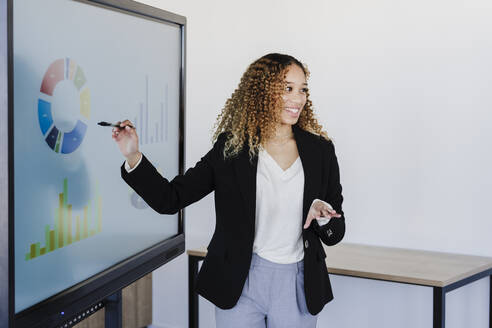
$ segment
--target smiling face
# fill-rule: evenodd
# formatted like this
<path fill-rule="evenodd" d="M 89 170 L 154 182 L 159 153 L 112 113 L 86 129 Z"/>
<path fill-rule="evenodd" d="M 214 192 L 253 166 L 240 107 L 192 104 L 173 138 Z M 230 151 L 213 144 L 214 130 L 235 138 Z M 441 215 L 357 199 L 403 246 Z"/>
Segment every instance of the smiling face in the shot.
<path fill-rule="evenodd" d="M 293 125 L 297 123 L 300 114 L 306 103 L 307 97 L 307 86 L 306 77 L 302 69 L 297 65 L 293 64 L 288 67 L 285 80 L 286 86 L 282 97 L 284 104 L 284 106 L 280 116 L 280 124 Z"/>

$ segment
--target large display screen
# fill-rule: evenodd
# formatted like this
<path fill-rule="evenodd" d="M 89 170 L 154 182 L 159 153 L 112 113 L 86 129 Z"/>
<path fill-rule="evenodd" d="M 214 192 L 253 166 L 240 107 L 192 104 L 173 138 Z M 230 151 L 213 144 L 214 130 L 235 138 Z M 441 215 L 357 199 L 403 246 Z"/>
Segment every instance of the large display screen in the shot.
<path fill-rule="evenodd" d="M 120 167 L 124 160 L 111 136 L 111 128 L 98 126 L 99 121 L 115 122 L 129 118 L 137 128 L 140 149 L 166 178 L 173 178 L 179 171 L 179 99 L 181 56 L 180 26 L 84 2 L 63 0 L 14 0 L 13 4 L 14 132 L 14 186 L 15 262 L 15 313 L 19 312 L 84 280 L 149 247 L 178 233 L 178 215 L 160 215 L 153 211 L 120 177 Z"/>

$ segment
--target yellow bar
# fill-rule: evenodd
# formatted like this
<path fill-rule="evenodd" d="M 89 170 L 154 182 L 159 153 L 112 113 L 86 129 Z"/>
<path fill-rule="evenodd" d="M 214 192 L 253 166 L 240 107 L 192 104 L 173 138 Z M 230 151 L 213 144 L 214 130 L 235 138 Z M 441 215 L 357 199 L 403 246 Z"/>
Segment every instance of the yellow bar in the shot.
<path fill-rule="evenodd" d="M 31 244 L 30 247 L 30 258 L 32 259 L 36 257 L 36 246 L 35 244 Z"/>
<path fill-rule="evenodd" d="M 67 244 L 71 244 L 72 242 L 72 206 L 70 203 L 67 207 L 68 213 L 67 239 Z"/>
<path fill-rule="evenodd" d="M 97 201 L 98 203 L 97 226 L 97 232 L 101 232 L 102 230 L 102 202 L 101 197 L 98 197 Z"/>
<path fill-rule="evenodd" d="M 46 252 L 46 247 L 44 247 L 40 249 L 40 255 L 44 255 Z"/>
<path fill-rule="evenodd" d="M 82 239 L 87 238 L 88 236 L 88 225 L 87 210 L 88 210 L 87 206 L 84 206 L 84 213 L 83 226 L 83 230 Z"/>
<path fill-rule="evenodd" d="M 64 216 L 63 209 L 63 193 L 60 193 L 59 196 L 58 223 L 58 248 L 62 248 L 64 245 L 64 226 L 63 221 Z"/>
<path fill-rule="evenodd" d="M 96 231 L 93 229 L 91 229 L 90 234 L 90 236 L 92 236 L 96 234 Z"/>
<path fill-rule="evenodd" d="M 55 244 L 55 232 L 54 230 L 50 230 L 50 251 L 52 251 L 56 248 L 54 248 Z"/>
<path fill-rule="evenodd" d="M 80 241 L 80 217 L 78 216 L 76 216 L 76 230 L 75 241 Z"/>

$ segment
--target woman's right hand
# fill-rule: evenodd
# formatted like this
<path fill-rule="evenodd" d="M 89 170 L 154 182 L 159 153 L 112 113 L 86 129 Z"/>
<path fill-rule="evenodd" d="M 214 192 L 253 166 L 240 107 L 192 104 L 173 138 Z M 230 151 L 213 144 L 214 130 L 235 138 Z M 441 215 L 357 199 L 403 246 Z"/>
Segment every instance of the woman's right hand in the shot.
<path fill-rule="evenodd" d="M 129 127 L 134 125 L 128 120 L 123 121 L 115 123 L 121 127 L 113 127 L 112 133 L 112 137 L 117 144 L 121 152 L 128 162 L 131 168 L 137 163 L 141 155 L 138 148 L 138 136 L 134 128 Z"/>

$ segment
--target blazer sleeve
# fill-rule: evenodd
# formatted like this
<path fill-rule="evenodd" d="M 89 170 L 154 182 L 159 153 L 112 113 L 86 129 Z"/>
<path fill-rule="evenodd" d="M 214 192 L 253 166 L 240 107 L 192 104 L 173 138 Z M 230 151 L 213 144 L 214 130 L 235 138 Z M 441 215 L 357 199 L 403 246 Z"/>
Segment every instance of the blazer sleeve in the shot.
<path fill-rule="evenodd" d="M 124 181 L 152 208 L 160 214 L 175 214 L 181 209 L 203 198 L 215 189 L 214 169 L 221 155 L 226 134 L 222 133 L 219 136 L 212 149 L 207 152 L 194 166 L 190 168 L 183 174 L 178 175 L 170 181 L 161 175 L 144 155 L 139 165 L 129 173 L 125 170 L 124 163 L 121 167 L 121 175 Z"/>
<path fill-rule="evenodd" d="M 323 141 L 323 145 L 325 149 L 324 153 L 325 159 L 324 163 L 328 163 L 328 168 L 327 183 L 323 182 L 326 187 L 326 197 L 324 200 L 329 203 L 338 214 L 342 214 L 340 218 L 332 218 L 327 224 L 320 226 L 316 220 L 312 220 L 314 232 L 318 235 L 322 242 L 329 246 L 335 245 L 343 239 L 345 232 L 345 217 L 342 208 L 343 197 L 342 194 L 342 188 L 340 181 L 339 168 L 334 146 L 332 140 L 328 141 Z"/>

